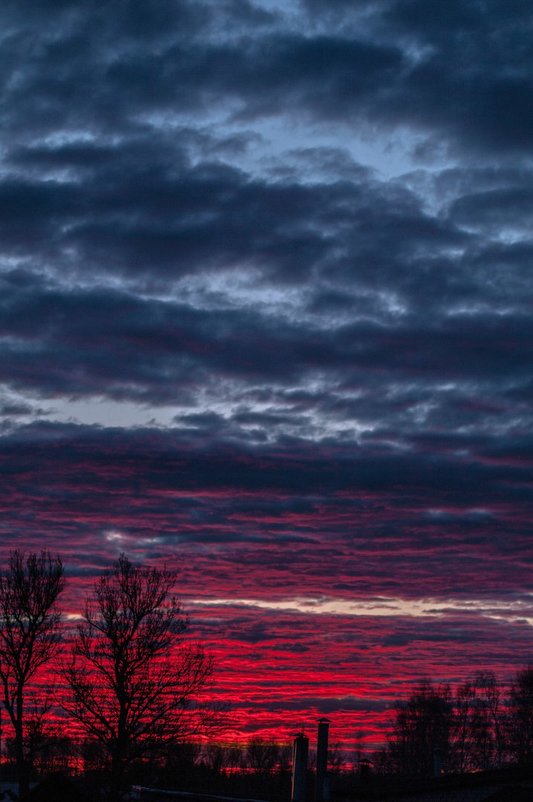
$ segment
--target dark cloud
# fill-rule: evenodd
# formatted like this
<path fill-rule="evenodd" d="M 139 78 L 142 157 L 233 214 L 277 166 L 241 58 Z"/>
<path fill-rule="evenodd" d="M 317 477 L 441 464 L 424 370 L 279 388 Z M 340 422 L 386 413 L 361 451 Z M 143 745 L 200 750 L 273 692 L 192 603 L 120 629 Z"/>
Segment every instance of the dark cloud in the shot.
<path fill-rule="evenodd" d="M 3 125 L 21 132 L 50 130 L 60 125 L 124 131 L 152 115 L 198 110 L 237 102 L 244 117 L 297 112 L 325 121 L 367 120 L 380 125 L 407 125 L 464 148 L 526 153 L 531 133 L 531 14 L 522 3 L 448 3 L 445 10 L 429 10 L 424 1 L 359 4 L 357 13 L 345 3 L 312 6 L 310 15 L 298 21 L 243 0 L 218 4 L 149 2 L 141 10 L 132 2 L 104 8 L 91 4 L 81 7 L 65 2 L 54 8 L 54 25 L 44 29 L 38 5 L 6 3 L 3 12 L 8 32 L 3 51 L 4 90 L 11 111 Z"/>

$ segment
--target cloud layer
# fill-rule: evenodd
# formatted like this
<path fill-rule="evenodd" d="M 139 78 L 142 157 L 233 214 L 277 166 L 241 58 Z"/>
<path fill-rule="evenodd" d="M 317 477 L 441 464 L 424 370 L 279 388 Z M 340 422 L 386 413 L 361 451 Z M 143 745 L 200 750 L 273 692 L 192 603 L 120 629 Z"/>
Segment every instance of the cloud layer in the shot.
<path fill-rule="evenodd" d="M 122 550 L 141 559 L 168 562 L 180 570 L 180 590 L 200 630 L 220 658 L 220 694 L 247 676 L 250 692 L 236 708 L 236 730 L 294 731 L 291 720 L 337 711 L 339 731 L 377 733 L 393 697 L 421 675 L 460 679 L 474 666 L 494 667 L 507 676 L 528 659 L 531 609 L 532 316 L 531 240 L 533 15 L 521 1 L 448 2 L 442 11 L 420 0 L 347 3 L 153 0 L 112 4 L 8 1 L 2 4 L 0 230 L 0 491 L 2 548 L 48 546 L 65 554 L 73 578 L 68 605 L 79 604 L 79 588 Z"/>

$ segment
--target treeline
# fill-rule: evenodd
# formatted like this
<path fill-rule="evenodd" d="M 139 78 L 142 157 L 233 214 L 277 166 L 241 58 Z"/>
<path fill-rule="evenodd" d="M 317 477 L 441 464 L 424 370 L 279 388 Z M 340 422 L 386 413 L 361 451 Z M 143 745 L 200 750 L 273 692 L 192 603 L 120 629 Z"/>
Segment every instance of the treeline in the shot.
<path fill-rule="evenodd" d="M 396 704 L 393 724 L 387 745 L 371 757 L 375 768 L 381 774 L 417 776 L 429 776 L 441 773 L 460 773 L 498 768 L 508 764 L 525 764 L 533 762 L 533 666 L 528 666 L 517 673 L 509 687 L 500 683 L 493 672 L 481 671 L 454 690 L 447 684 L 437 685 L 428 680 L 422 681 L 407 700 Z"/>
<path fill-rule="evenodd" d="M 102 769 L 106 782 L 106 796 L 111 800 L 120 800 L 129 786 L 135 768 L 171 749 L 174 743 L 189 735 L 207 735 L 220 725 L 220 712 L 200 705 L 197 698 L 211 678 L 212 662 L 200 646 L 183 637 L 189 625 L 174 594 L 175 576 L 170 571 L 132 564 L 124 554 L 93 585 L 66 641 L 62 643 L 63 627 L 58 601 L 65 587 L 63 561 L 47 552 L 25 554 L 18 550 L 11 553 L 7 567 L 0 575 L 0 696 L 13 732 L 6 744 L 17 778 L 20 798 L 26 796 L 33 771 L 62 756 L 66 747 L 70 748 L 69 765 L 73 756 L 86 767 Z M 51 733 L 46 724 L 52 707 L 62 722 L 62 732 Z M 81 752 L 65 734 L 76 731 L 80 737 Z"/>
<path fill-rule="evenodd" d="M 164 750 L 158 749 L 133 762 L 128 775 L 129 783 L 145 786 L 180 789 L 192 792 L 263 798 L 268 788 L 268 798 L 288 798 L 290 790 L 292 746 L 253 736 L 247 742 L 226 744 L 212 740 L 182 740 L 167 744 Z M 94 739 L 80 739 L 67 735 L 57 724 L 33 731 L 31 745 L 33 774 L 35 778 L 57 773 L 78 774 L 83 770 L 84 786 L 98 797 L 109 768 L 108 756 Z M 2 769 L 3 780 L 16 777 L 16 759 L 14 738 L 5 739 Z"/>

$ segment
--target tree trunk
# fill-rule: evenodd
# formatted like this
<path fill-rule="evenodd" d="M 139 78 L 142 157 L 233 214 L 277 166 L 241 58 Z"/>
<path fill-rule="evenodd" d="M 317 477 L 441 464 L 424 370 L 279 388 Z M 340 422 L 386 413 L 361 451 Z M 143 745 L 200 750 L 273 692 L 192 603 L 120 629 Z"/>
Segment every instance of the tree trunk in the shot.
<path fill-rule="evenodd" d="M 15 748 L 16 768 L 18 787 L 19 798 L 21 799 L 29 793 L 30 777 L 29 765 L 24 752 L 24 739 L 23 735 L 22 722 L 17 722 L 15 732 Z"/>
<path fill-rule="evenodd" d="M 126 764 L 126 744 L 124 739 L 119 737 L 117 741 L 112 755 L 111 768 L 110 795 L 110 802 L 120 802 L 124 795 L 127 789 Z"/>

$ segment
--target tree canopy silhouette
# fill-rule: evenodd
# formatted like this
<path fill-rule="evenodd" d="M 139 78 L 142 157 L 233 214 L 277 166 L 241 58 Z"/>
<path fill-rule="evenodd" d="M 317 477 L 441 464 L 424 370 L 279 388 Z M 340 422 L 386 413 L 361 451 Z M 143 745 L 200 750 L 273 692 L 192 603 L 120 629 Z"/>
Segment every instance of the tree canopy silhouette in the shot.
<path fill-rule="evenodd" d="M 435 759 L 443 760 L 447 758 L 450 747 L 450 739 L 453 717 L 451 694 L 448 686 L 435 687 L 429 680 L 422 680 L 407 701 L 395 704 L 396 716 L 388 747 L 393 769 L 396 773 L 427 776 L 433 774 Z"/>
<path fill-rule="evenodd" d="M 183 736 L 185 731 L 185 712 L 211 676 L 211 662 L 199 645 L 184 643 L 182 637 L 187 628 L 187 622 L 179 603 L 172 594 L 176 575 L 166 570 L 132 564 L 125 555 L 121 555 L 114 567 L 96 582 L 92 596 L 88 599 L 73 647 L 73 658 L 64 673 L 71 694 L 66 708 L 89 736 L 101 744 L 108 758 L 111 778 L 110 797 L 118 800 L 127 788 L 128 769 L 136 759 Z"/>

